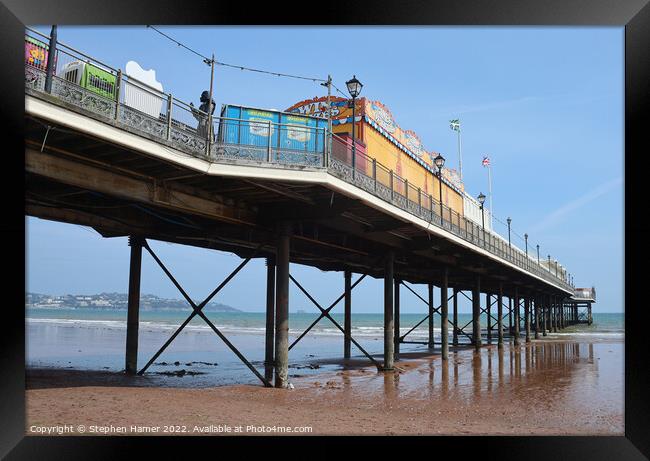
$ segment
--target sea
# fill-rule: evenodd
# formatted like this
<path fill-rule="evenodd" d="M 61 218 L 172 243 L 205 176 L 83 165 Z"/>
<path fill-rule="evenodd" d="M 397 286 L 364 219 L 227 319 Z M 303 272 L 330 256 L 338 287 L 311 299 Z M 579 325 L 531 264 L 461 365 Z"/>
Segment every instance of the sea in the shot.
<path fill-rule="evenodd" d="M 48 368 L 116 372 L 124 371 L 127 310 L 111 309 L 33 308 L 26 308 L 26 367 L 36 369 Z M 141 377 L 143 385 L 172 385 L 184 387 L 202 387 L 231 384 L 258 384 L 259 380 L 200 317 L 195 317 L 153 363 Z M 322 318 L 289 352 L 290 378 L 350 367 L 350 363 L 371 364 L 364 353 L 353 343 L 351 361 L 343 361 L 343 332 L 327 318 Z M 238 350 L 263 374 L 264 366 L 265 312 L 206 312 L 207 316 Z M 140 315 L 138 366 L 143 367 L 192 312 L 188 309 L 173 310 L 141 310 Z M 548 336 L 590 342 L 622 341 L 624 334 L 624 313 L 594 313 L 592 325 L 575 325 Z M 383 313 L 352 313 L 352 336 L 367 353 L 379 361 L 383 352 Z M 407 342 L 400 345 L 401 353 L 427 351 L 428 325 L 426 320 L 417 326 L 427 313 L 402 313 L 400 317 L 400 333 Z M 320 312 L 291 312 L 289 318 L 289 341 L 291 345 L 318 317 Z M 437 314 L 434 319 L 434 353 L 440 348 L 440 319 Z M 471 332 L 471 313 L 458 313 L 459 326 Z M 333 319 L 342 327 L 343 313 L 331 313 Z M 467 343 L 467 338 L 460 334 L 460 343 Z M 485 328 L 487 318 L 483 316 L 480 324 Z"/>

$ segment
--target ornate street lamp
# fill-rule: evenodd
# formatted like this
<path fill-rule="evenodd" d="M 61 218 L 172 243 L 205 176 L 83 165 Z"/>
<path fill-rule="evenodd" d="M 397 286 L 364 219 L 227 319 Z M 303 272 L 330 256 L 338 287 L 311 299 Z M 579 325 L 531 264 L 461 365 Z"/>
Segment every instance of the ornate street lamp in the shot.
<path fill-rule="evenodd" d="M 485 243 L 485 232 L 484 211 L 484 201 L 485 203 L 486 196 L 481 192 L 478 196 L 477 198 L 480 204 L 480 206 L 482 217 L 482 222 L 483 240 L 484 245 Z"/>
<path fill-rule="evenodd" d="M 539 251 L 540 247 L 538 243 L 536 246 L 537 250 L 537 254 L 538 266 L 540 265 L 540 253 Z"/>
<path fill-rule="evenodd" d="M 440 154 L 435 157 L 434 162 L 435 166 L 438 168 L 439 190 L 440 215 L 441 219 L 441 227 L 443 224 L 443 214 L 442 191 L 442 176 L 441 172 L 445 162 L 445 158 Z"/>
<path fill-rule="evenodd" d="M 355 133 L 355 109 L 356 105 L 355 102 L 356 98 L 360 93 L 363 86 L 361 82 L 353 75 L 352 79 L 346 82 L 346 85 L 350 94 L 352 98 L 352 174 L 354 179 L 355 173 L 356 156 Z"/>
<path fill-rule="evenodd" d="M 526 257 L 528 257 L 528 234 L 526 233 L 524 234 L 525 242 Z"/>
<path fill-rule="evenodd" d="M 528 234 L 526 233 L 524 234 L 525 242 L 526 260 L 526 267 L 528 267 L 528 262 L 529 264 L 528 257 Z"/>

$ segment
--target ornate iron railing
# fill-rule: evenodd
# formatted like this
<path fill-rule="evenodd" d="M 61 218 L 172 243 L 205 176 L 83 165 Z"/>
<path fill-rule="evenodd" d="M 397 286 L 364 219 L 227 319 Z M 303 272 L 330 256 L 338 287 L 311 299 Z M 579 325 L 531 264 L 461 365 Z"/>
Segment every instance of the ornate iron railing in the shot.
<path fill-rule="evenodd" d="M 52 77 L 50 95 L 93 116 L 111 121 L 119 125 L 157 140 L 168 142 L 179 150 L 212 162 L 258 164 L 269 166 L 326 170 L 331 174 L 475 245 L 543 279 L 572 292 L 574 287 L 516 246 L 510 244 L 499 235 L 488 231 L 437 200 L 371 157 L 355 149 L 353 166 L 351 144 L 321 128 L 311 128 L 273 123 L 211 116 L 176 98 L 129 77 L 121 72 L 64 44 L 57 43 L 55 62 L 59 70 Z M 37 62 L 25 62 L 25 90 L 34 94 L 45 93 L 46 62 L 42 59 Z M 317 139 L 315 143 L 304 143 L 303 148 L 283 147 L 279 142 L 280 136 L 272 137 L 274 130 L 279 133 L 283 130 L 291 131 L 294 139 L 301 139 L 296 130 L 305 131 L 304 138 Z M 90 64 L 96 71 L 96 86 L 79 84 L 79 76 L 61 70 L 74 68 L 77 63 Z M 45 56 L 48 49 L 49 37 L 27 28 L 26 46 L 43 48 Z M 227 131 L 242 128 L 269 135 L 255 137 L 256 141 L 238 139 L 235 143 Z M 200 131 L 202 119 L 212 123 L 212 137 Z"/>

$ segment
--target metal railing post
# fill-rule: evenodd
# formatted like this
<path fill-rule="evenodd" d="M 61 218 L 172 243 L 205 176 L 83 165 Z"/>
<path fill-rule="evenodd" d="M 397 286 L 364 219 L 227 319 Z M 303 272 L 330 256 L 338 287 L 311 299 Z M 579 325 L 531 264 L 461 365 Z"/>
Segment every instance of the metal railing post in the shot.
<path fill-rule="evenodd" d="M 329 163 L 328 160 L 330 155 L 331 147 L 331 132 L 328 136 L 328 132 L 324 127 L 323 132 L 323 168 L 327 168 Z"/>
<path fill-rule="evenodd" d="M 419 213 L 421 216 L 422 212 L 421 195 L 422 195 L 421 190 L 421 188 L 419 186 L 418 191 L 418 199 Z"/>
<path fill-rule="evenodd" d="M 406 206 L 408 211 L 408 202 L 409 198 L 408 197 L 408 192 L 409 184 L 407 179 L 404 179 L 405 189 Z"/>
<path fill-rule="evenodd" d="M 115 109 L 115 117 L 114 115 L 115 120 L 119 120 L 119 112 L 121 92 L 122 77 L 122 73 L 121 69 L 118 69 L 116 80 L 115 95 L 116 108 Z"/>
<path fill-rule="evenodd" d="M 172 115 L 173 103 L 173 98 L 172 93 L 168 94 L 167 109 L 167 131 L 166 136 L 167 140 L 171 140 Z"/>
<path fill-rule="evenodd" d="M 268 123 L 268 129 L 267 150 L 267 162 L 271 163 L 272 157 L 271 149 L 272 137 L 272 123 L 270 120 Z"/>
<path fill-rule="evenodd" d="M 434 212 L 433 211 L 434 207 L 433 202 L 433 198 L 431 194 L 429 194 L 430 215 L 430 222 L 433 222 L 433 216 Z"/>
<path fill-rule="evenodd" d="M 393 170 L 390 170 L 390 185 L 391 197 L 391 201 L 394 200 L 394 175 Z"/>
<path fill-rule="evenodd" d="M 374 182 L 374 190 L 376 193 L 377 189 L 377 165 L 376 158 L 373 158 L 372 163 L 372 170 Z"/>

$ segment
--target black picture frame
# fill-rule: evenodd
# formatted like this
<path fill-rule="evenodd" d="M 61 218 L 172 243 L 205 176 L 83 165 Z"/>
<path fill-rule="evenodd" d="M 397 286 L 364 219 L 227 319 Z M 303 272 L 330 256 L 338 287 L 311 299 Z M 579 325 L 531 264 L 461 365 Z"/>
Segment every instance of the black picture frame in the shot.
<path fill-rule="evenodd" d="M 25 437 L 25 364 L 24 311 L 18 308 L 24 300 L 24 269 L 24 254 L 16 242 L 25 241 L 24 182 L 19 172 L 22 167 L 24 91 L 22 44 L 25 24 L 157 24 L 408 25 L 497 25 L 574 26 L 603 25 L 625 27 L 625 165 L 631 167 L 625 169 L 625 274 L 611 274 L 625 279 L 625 437 L 471 437 L 460 440 L 454 437 L 386 438 L 337 438 L 336 449 L 346 451 L 353 446 L 364 449 L 365 454 L 385 453 L 392 448 L 402 453 L 408 443 L 411 454 L 414 447 L 431 450 L 431 456 L 440 456 L 447 451 L 465 457 L 471 449 L 480 457 L 506 459 L 642 459 L 650 457 L 650 418 L 648 369 L 645 295 L 648 254 L 648 227 L 643 218 L 649 207 L 644 196 L 644 172 L 648 171 L 648 96 L 650 92 L 650 7 L 647 0 L 458 0 L 427 2 L 413 0 L 403 1 L 315 2 L 311 5 L 292 1 L 266 3 L 264 8 L 248 8 L 238 3 L 163 0 L 92 2 L 77 0 L 5 0 L 0 8 L 3 65 L 0 113 L 2 117 L 4 174 L 0 186 L 5 197 L 2 224 L 4 266 L 18 279 L 10 283 L 7 275 L 3 276 L 7 286 L 1 334 L 2 380 L 0 430 L 0 455 L 12 459 L 112 459 L 141 451 L 149 453 L 153 445 L 164 450 L 168 457 L 176 452 L 185 453 L 185 447 L 217 446 L 221 450 L 262 440 L 277 455 L 296 456 L 296 438 L 195 438 L 103 437 Z M 314 450 L 323 443 L 333 446 L 328 439 L 313 437 L 301 440 L 300 450 Z M 12 260 L 6 257 L 10 248 L 16 250 Z"/>

